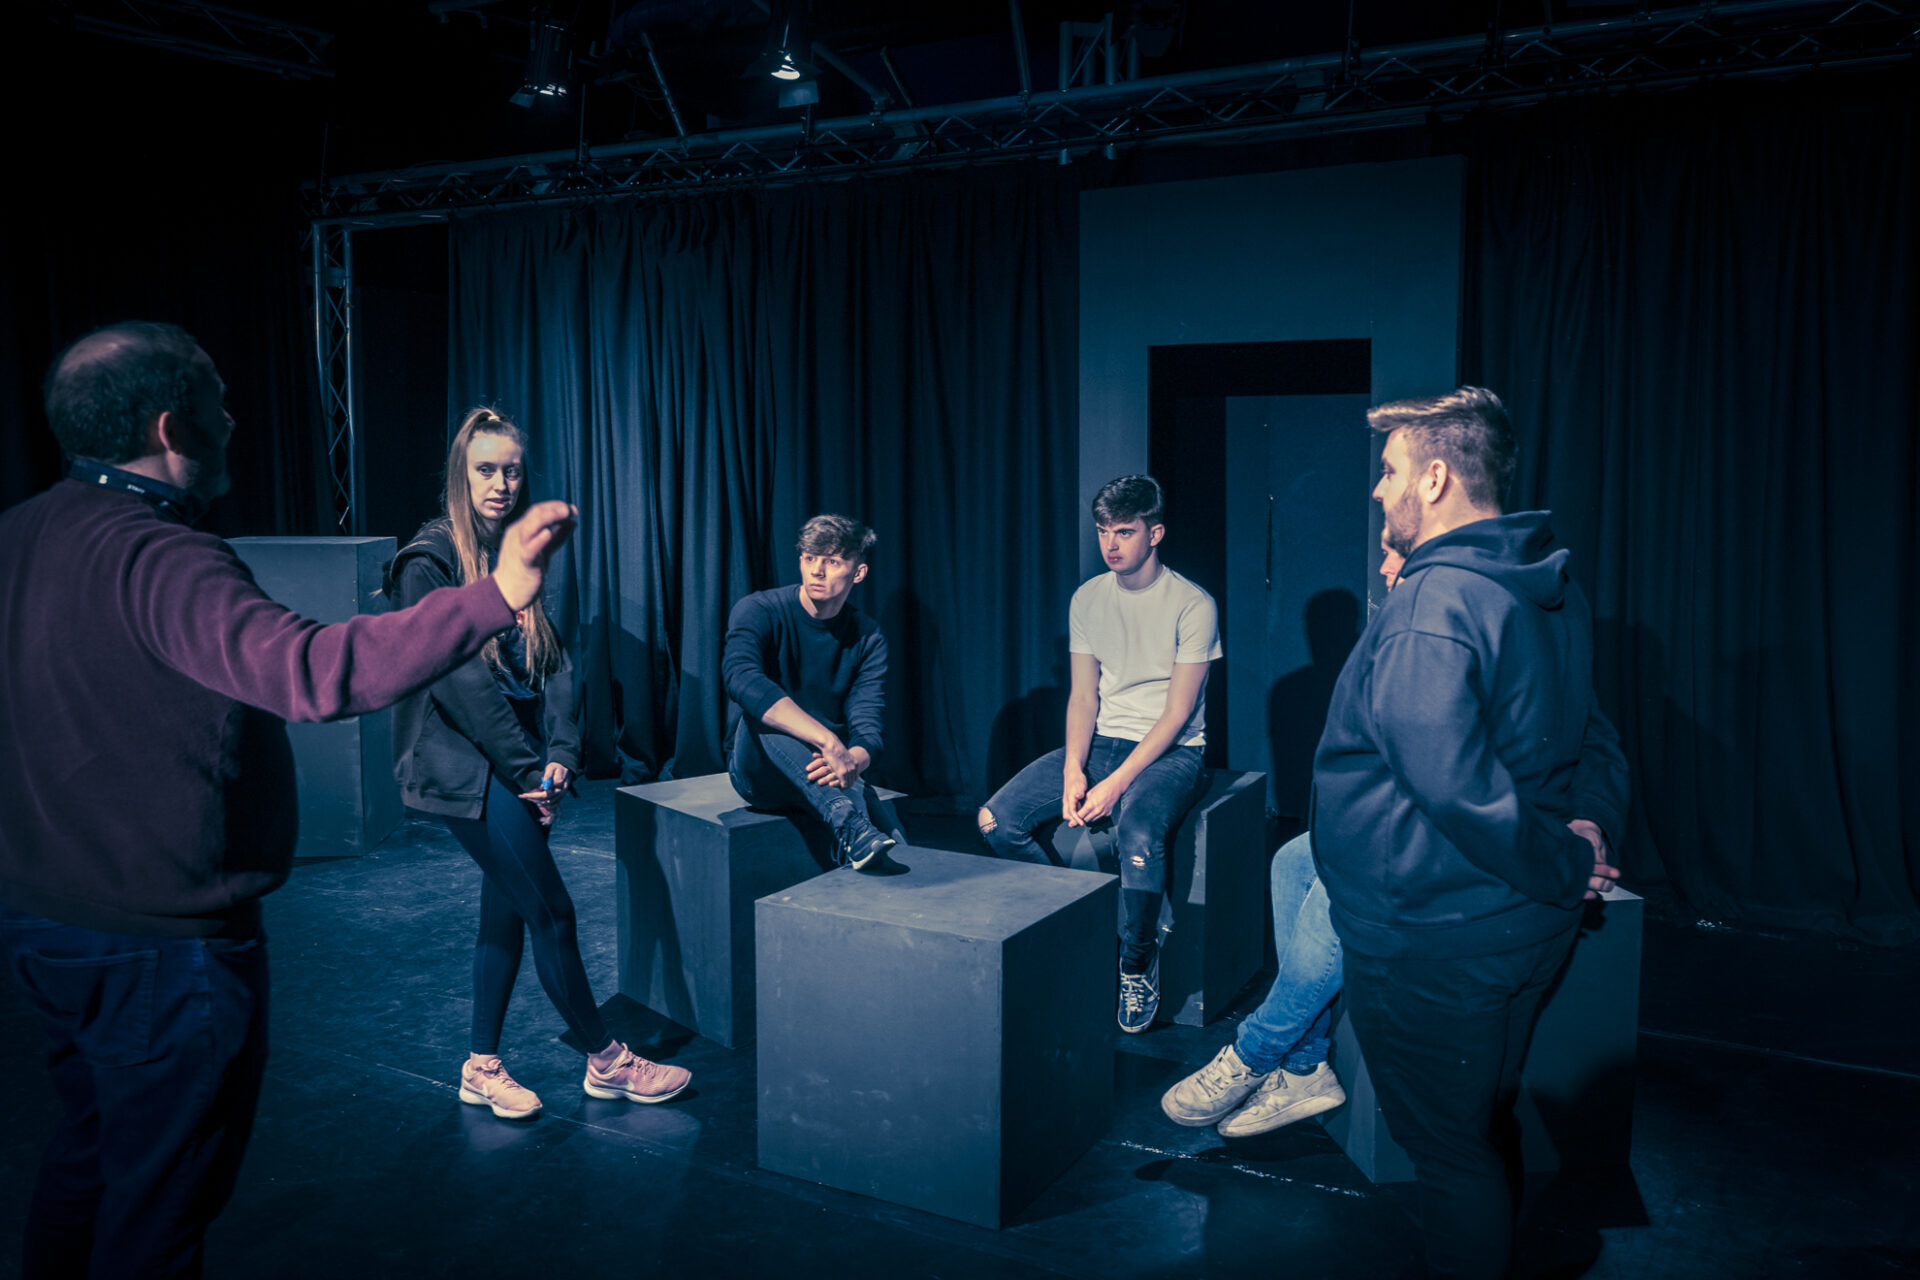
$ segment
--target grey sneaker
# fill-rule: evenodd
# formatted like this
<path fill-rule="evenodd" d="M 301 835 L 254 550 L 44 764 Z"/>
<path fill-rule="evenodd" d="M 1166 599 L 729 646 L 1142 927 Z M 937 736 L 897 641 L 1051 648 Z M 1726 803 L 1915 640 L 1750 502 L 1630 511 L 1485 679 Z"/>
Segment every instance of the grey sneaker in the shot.
<path fill-rule="evenodd" d="M 1117 1018 L 1120 1029 L 1131 1034 L 1138 1034 L 1147 1030 L 1154 1021 L 1159 1005 L 1159 956 L 1157 950 L 1145 974 L 1131 974 L 1121 969 L 1119 976 L 1120 991 Z"/>
<path fill-rule="evenodd" d="M 858 871 L 863 870 L 897 845 L 895 839 L 872 824 L 866 816 L 853 809 L 848 809 L 835 832 L 835 849 L 839 862 Z"/>
<path fill-rule="evenodd" d="M 1245 1137 L 1273 1131 L 1302 1119 L 1329 1111 L 1346 1103 L 1346 1095 L 1329 1064 L 1322 1061 L 1308 1076 L 1295 1075 L 1281 1068 L 1271 1072 L 1245 1104 L 1218 1124 L 1217 1131 L 1224 1137 Z"/>
<path fill-rule="evenodd" d="M 1237 1108 L 1258 1089 L 1266 1077 L 1249 1069 L 1238 1056 L 1235 1046 L 1229 1042 L 1206 1066 L 1177 1083 L 1165 1093 L 1161 1101 L 1162 1110 L 1175 1124 L 1192 1127 L 1212 1125 Z"/>

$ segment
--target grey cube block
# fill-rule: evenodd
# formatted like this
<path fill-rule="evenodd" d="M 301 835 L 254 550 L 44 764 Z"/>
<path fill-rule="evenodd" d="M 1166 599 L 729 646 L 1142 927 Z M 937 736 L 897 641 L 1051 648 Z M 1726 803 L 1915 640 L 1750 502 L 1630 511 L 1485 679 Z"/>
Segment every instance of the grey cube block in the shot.
<path fill-rule="evenodd" d="M 300 836 L 296 854 L 302 857 L 359 855 L 374 847 L 400 823 L 404 813 L 393 771 L 390 713 L 384 710 L 322 724 L 291 724 L 286 726 L 296 769 Z M 397 550 L 392 537 L 257 537 L 232 539 L 230 544 L 268 596 L 299 614 L 323 623 L 339 623 L 359 614 L 386 612 L 388 605 L 380 590 L 384 567 Z"/>
<path fill-rule="evenodd" d="M 752 1040 L 755 1025 L 754 900 L 834 868 L 825 827 L 747 808 L 724 773 L 620 788 L 615 801 L 618 976 L 620 993 L 726 1047 L 735 1048 Z M 900 793 L 874 788 L 880 799 L 891 800 Z"/>
<path fill-rule="evenodd" d="M 999 1228 L 1079 1158 L 1107 1130 L 1113 1111 L 1113 933 L 1118 883 L 1110 876 L 914 847 L 895 853 L 896 875 L 835 870 L 756 903 L 759 987 L 758 1152 L 763 1168 L 987 1227 Z"/>
<path fill-rule="evenodd" d="M 1160 965 L 1162 1018 L 1197 1027 L 1220 1015 L 1260 969 L 1264 958 L 1269 851 L 1265 849 L 1265 774 L 1214 771 L 1208 789 L 1178 825 L 1171 847 L 1171 885 L 1161 916 L 1162 942 Z M 1068 866 L 1118 873 L 1118 859 L 1111 831 L 1061 826 L 1052 835 L 1055 851 Z"/>
<path fill-rule="evenodd" d="M 1527 1170 L 1540 1171 L 1561 1167 L 1624 1164 L 1630 1152 L 1644 904 L 1640 896 L 1618 887 L 1601 899 L 1586 904 L 1580 932 L 1561 978 L 1543 1003 L 1522 1076 L 1522 1093 L 1515 1106 Z M 1357 1167 L 1374 1183 L 1411 1181 L 1415 1175 L 1409 1158 L 1388 1132 L 1352 1023 L 1343 1013 L 1334 1029 L 1332 1063 L 1348 1095 L 1348 1105 L 1329 1114 L 1324 1125 Z"/>

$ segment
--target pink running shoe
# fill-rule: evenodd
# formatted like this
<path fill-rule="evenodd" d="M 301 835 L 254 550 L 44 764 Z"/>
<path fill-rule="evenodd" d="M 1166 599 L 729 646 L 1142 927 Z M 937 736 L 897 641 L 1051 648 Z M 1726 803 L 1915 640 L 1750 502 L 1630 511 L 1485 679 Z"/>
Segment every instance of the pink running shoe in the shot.
<path fill-rule="evenodd" d="M 531 1119 L 542 1111 L 542 1102 L 532 1091 L 519 1084 L 508 1075 L 497 1055 L 476 1060 L 470 1058 L 462 1067 L 459 1097 L 463 1103 L 490 1107 L 494 1115 L 501 1118 L 517 1120 Z"/>
<path fill-rule="evenodd" d="M 605 1071 L 596 1068 L 590 1056 L 582 1088 L 588 1095 L 603 1099 L 625 1099 L 640 1103 L 660 1103 L 676 1096 L 690 1084 L 691 1074 L 686 1068 L 655 1063 L 635 1054 L 625 1044 L 618 1044 L 620 1055 Z"/>

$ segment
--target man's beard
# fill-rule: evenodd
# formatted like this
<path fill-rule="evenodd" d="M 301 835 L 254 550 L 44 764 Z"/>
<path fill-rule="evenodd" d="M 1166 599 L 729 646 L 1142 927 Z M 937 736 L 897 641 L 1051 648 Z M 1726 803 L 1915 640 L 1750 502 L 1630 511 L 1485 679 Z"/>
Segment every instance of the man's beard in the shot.
<path fill-rule="evenodd" d="M 190 457 L 186 488 L 205 503 L 228 493 L 231 487 L 226 447 L 208 447 Z M 211 430 L 195 418 L 192 429 L 204 446 L 211 446 Z"/>
<path fill-rule="evenodd" d="M 1420 532 L 1420 510 L 1414 487 L 1410 484 L 1403 492 L 1402 496 L 1393 506 L 1384 508 L 1385 544 L 1404 558 L 1412 554 Z"/>

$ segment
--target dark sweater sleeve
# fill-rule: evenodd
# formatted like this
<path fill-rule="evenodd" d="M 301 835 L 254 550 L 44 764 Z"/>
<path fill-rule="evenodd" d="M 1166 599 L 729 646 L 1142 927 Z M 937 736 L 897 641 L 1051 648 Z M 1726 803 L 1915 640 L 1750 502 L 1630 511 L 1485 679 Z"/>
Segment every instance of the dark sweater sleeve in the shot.
<path fill-rule="evenodd" d="M 888 648 L 884 637 L 877 629 L 862 641 L 862 651 L 846 702 L 846 719 L 848 726 L 847 747 L 864 747 L 872 757 L 877 758 L 882 748 L 882 729 L 884 705 L 884 682 L 888 665 Z"/>
<path fill-rule="evenodd" d="M 537 788 L 545 763 L 529 750 L 514 712 L 487 662 L 477 653 L 432 683 L 428 692 L 448 723 L 480 751 L 496 775 L 519 792 Z M 398 602 L 424 601 L 447 584 L 447 576 L 429 556 L 409 556 L 397 576 Z"/>
<path fill-rule="evenodd" d="M 749 596 L 736 603 L 731 612 L 723 646 L 722 675 L 727 696 L 755 719 L 763 719 L 767 711 L 788 693 L 768 675 L 766 654 L 773 644 L 773 617 L 764 600 L 757 596 Z"/>
<path fill-rule="evenodd" d="M 1473 651 L 1454 639 L 1408 630 L 1386 638 L 1377 650 L 1368 699 L 1382 756 L 1411 800 L 1453 847 L 1469 861 L 1532 900 L 1571 908 L 1581 902 L 1593 864 L 1592 848 L 1563 824 L 1527 802 L 1494 750 L 1483 720 L 1481 677 Z"/>
<path fill-rule="evenodd" d="M 1588 819 L 1601 827 L 1611 845 L 1617 850 L 1624 828 L 1630 789 L 1629 768 L 1619 745 L 1617 732 L 1599 708 L 1597 697 L 1591 705 L 1583 737 L 1581 753 L 1571 786 L 1574 817 Z"/>
<path fill-rule="evenodd" d="M 572 773 L 579 774 L 581 767 L 581 717 L 573 668 L 570 659 L 563 650 L 559 667 L 546 681 L 543 687 L 544 709 L 544 724 L 548 761 L 562 764 Z"/>
<path fill-rule="evenodd" d="M 411 608 L 324 625 L 295 614 L 266 596 L 234 552 L 216 537 L 177 527 L 152 539 L 135 558 L 125 586 L 128 617 L 141 641 L 162 661 L 202 686 L 291 721 L 320 721 L 367 713 L 390 705 L 478 652 L 490 635 L 512 622 L 512 614 L 492 580 L 433 594 Z"/>

